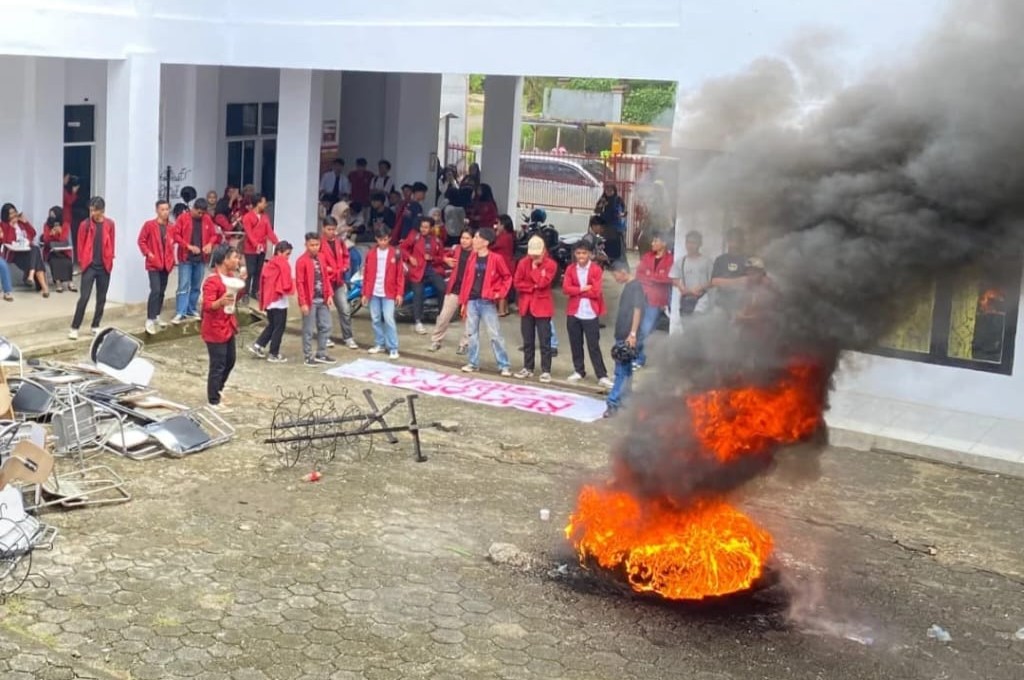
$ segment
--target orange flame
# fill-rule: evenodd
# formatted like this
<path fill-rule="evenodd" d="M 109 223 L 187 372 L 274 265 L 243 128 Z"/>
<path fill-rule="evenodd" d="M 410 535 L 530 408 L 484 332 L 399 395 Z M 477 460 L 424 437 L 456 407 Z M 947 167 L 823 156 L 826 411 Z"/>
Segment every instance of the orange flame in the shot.
<path fill-rule="evenodd" d="M 584 486 L 565 532 L 585 566 L 591 560 L 607 570 L 622 570 L 630 586 L 637 592 L 653 592 L 669 599 L 697 600 L 748 589 L 760 576 L 773 548 L 772 535 L 721 498 L 704 498 L 684 507 L 666 498 L 643 498 L 610 487 L 603 489 Z M 685 397 L 689 419 L 682 418 L 692 429 L 695 450 L 679 451 L 687 461 L 699 456 L 727 465 L 748 457 L 770 457 L 778 446 L 808 440 L 822 425 L 825 388 L 824 374 L 816 364 L 795 362 L 774 384 L 713 390 Z M 621 469 L 620 483 L 629 476 Z"/>
<path fill-rule="evenodd" d="M 981 312 L 986 314 L 1001 313 L 1000 305 L 1005 301 L 1005 295 L 1001 290 L 995 289 L 988 289 L 981 293 L 978 300 L 978 307 Z"/>

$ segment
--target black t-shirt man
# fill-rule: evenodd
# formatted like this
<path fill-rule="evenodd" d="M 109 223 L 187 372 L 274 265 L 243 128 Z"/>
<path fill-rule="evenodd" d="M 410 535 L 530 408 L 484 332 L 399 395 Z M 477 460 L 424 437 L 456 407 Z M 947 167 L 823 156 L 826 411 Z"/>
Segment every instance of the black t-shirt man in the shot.
<path fill-rule="evenodd" d="M 194 253 L 189 250 L 188 261 L 194 263 L 202 261 L 202 250 L 203 244 L 202 240 L 203 222 L 203 218 L 192 217 L 192 232 L 190 245 L 197 247 L 200 253 Z"/>
<path fill-rule="evenodd" d="M 746 274 L 746 258 L 735 253 L 725 253 L 716 258 L 713 265 L 711 278 L 732 279 L 744 278 Z M 729 312 L 739 310 L 742 300 L 742 290 L 735 288 L 728 289 L 719 287 L 715 289 L 714 298 L 716 304 Z"/>
<path fill-rule="evenodd" d="M 456 295 L 461 289 L 461 287 L 469 257 L 473 251 L 460 249 L 454 273 L 454 280 L 452 290 Z"/>
<path fill-rule="evenodd" d="M 625 342 L 631 333 L 634 315 L 637 309 L 643 310 L 646 306 L 646 299 L 641 282 L 634 279 L 625 284 L 620 295 L 615 325 L 614 338 L 617 343 Z"/>
<path fill-rule="evenodd" d="M 97 222 L 93 222 L 95 232 L 94 233 L 92 261 L 91 266 L 106 270 L 105 269 L 103 257 L 104 231 L 104 222 Z"/>
<path fill-rule="evenodd" d="M 477 300 L 481 299 L 482 293 L 482 289 L 486 271 L 487 263 L 489 255 L 485 256 L 478 256 L 476 261 L 473 284 L 471 288 L 469 300 Z"/>

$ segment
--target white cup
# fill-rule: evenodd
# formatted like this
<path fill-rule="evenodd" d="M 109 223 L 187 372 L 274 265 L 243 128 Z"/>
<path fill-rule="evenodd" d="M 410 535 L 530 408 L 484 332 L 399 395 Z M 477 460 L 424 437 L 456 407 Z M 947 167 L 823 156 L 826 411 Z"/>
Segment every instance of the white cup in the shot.
<path fill-rule="evenodd" d="M 540 509 L 540 518 L 542 521 L 546 521 L 550 520 L 550 510 L 546 508 Z"/>

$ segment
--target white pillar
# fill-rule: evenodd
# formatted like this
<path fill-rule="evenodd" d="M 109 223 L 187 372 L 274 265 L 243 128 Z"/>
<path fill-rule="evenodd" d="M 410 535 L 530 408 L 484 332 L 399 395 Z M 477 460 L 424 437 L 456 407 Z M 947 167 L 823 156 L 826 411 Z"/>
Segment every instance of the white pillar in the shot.
<path fill-rule="evenodd" d="M 25 101 L 29 110 L 24 140 L 31 152 L 25 169 L 27 178 L 22 209 L 39 230 L 44 221 L 50 207 L 62 205 L 63 141 L 65 85 L 64 59 L 28 58 L 28 77 Z"/>
<path fill-rule="evenodd" d="M 440 106 L 442 76 L 438 74 L 404 74 L 388 74 L 385 86 L 385 116 L 384 155 L 393 165 L 392 175 L 397 186 L 407 183 L 424 182 L 429 189 L 425 203 L 434 205 L 435 169 L 430 166 L 430 159 L 436 158 L 438 141 L 438 118 Z"/>
<path fill-rule="evenodd" d="M 318 229 L 317 197 L 320 138 L 323 109 L 323 73 L 304 69 L 281 69 L 280 75 L 276 170 L 276 193 L 274 209 L 274 228 L 280 238 L 289 240 L 297 250 L 301 250 L 304 234 Z"/>
<path fill-rule="evenodd" d="M 678 174 L 676 197 L 677 196 L 674 248 L 674 261 L 681 261 L 685 253 L 685 233 L 693 228 L 692 220 L 693 216 L 684 214 L 683 206 L 679 202 L 684 173 L 680 170 Z M 675 105 L 671 140 L 672 152 L 678 154 L 680 150 L 682 128 L 684 117 L 683 103 L 686 93 L 682 82 L 677 82 L 677 93 Z M 671 302 L 669 318 L 670 322 L 670 334 L 676 334 L 682 331 L 681 318 L 678 313 L 680 297 L 678 290 L 673 287 L 671 297 Z M 709 255 L 706 248 L 710 241 L 705 237 L 705 255 Z M 682 168 L 683 162 L 680 158 L 678 167 Z"/>
<path fill-rule="evenodd" d="M 117 223 L 117 248 L 108 299 L 116 302 L 135 303 L 147 299 L 148 281 L 141 254 L 135 244 L 142 223 L 153 216 L 154 203 L 158 195 L 160 103 L 160 61 L 154 53 L 133 53 L 122 60 L 108 61 L 106 113 L 107 140 L 104 159 L 106 195 L 106 214 Z"/>
<path fill-rule="evenodd" d="M 186 185 L 194 186 L 201 197 L 210 189 L 223 190 L 216 181 L 218 104 L 219 100 L 219 71 L 218 67 L 166 64 L 161 68 L 161 141 L 160 172 L 164 173 L 168 165 L 172 168 L 172 177 L 181 177 L 181 181 L 172 181 L 170 199 L 173 205 L 178 200 L 180 188 Z M 161 182 L 161 196 L 165 184 Z"/>
<path fill-rule="evenodd" d="M 485 101 L 483 139 L 480 163 L 483 181 L 491 186 L 500 212 L 514 215 L 518 198 L 518 188 L 519 152 L 521 140 L 521 110 L 523 77 L 487 75 L 485 79 Z"/>

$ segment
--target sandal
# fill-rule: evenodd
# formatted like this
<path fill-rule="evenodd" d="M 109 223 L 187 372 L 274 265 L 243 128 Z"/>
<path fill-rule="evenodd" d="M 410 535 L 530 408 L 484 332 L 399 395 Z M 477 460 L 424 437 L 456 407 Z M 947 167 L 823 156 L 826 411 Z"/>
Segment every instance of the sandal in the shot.
<path fill-rule="evenodd" d="M 48 291 L 43 291 L 42 293 L 42 297 L 45 298 L 49 298 L 50 296 L 50 292 Z"/>
<path fill-rule="evenodd" d="M 78 292 L 78 288 L 72 283 L 68 283 L 68 291 L 71 292 Z"/>

